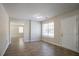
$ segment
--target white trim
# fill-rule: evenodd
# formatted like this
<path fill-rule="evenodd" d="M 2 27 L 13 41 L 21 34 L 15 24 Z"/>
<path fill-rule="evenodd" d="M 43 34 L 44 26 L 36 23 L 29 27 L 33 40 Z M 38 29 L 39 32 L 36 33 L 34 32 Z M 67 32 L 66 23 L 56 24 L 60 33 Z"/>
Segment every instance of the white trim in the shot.
<path fill-rule="evenodd" d="M 50 44 L 51 44 L 59 46 L 61 46 L 61 45 L 54 42 L 49 42 L 45 40 L 41 40 Z"/>
<path fill-rule="evenodd" d="M 9 45 L 9 43 L 7 44 L 6 45 L 1 54 L 2 57 L 5 53 Z"/>

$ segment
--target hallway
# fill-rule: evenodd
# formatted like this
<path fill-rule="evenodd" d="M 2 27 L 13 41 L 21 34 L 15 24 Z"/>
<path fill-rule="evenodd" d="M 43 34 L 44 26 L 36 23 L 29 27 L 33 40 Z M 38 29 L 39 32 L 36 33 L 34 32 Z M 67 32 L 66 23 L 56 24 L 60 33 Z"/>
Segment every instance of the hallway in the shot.
<path fill-rule="evenodd" d="M 71 56 L 69 55 L 73 56 L 76 55 L 74 56 L 79 56 L 79 54 L 75 52 L 65 49 L 61 47 L 60 47 L 50 44 L 43 42 L 39 41 L 41 42 L 31 42 L 25 43 L 23 42 L 23 38 L 13 38 L 12 41 L 11 45 L 9 47 L 5 53 L 4 56 Z"/>

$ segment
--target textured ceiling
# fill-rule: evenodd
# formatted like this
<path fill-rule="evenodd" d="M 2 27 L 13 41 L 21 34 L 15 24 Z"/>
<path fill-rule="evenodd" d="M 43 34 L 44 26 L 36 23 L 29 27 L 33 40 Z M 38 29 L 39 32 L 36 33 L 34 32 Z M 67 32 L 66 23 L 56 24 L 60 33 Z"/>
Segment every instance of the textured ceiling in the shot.
<path fill-rule="evenodd" d="M 59 3 L 60 4 L 52 3 L 7 3 L 3 4 L 3 5 L 7 12 L 10 17 L 21 19 L 25 19 L 32 20 L 41 21 L 47 18 L 56 16 L 57 15 L 61 14 L 65 12 L 71 11 L 71 10 L 79 8 L 79 4 L 75 3 L 77 4 L 73 4 L 69 3 L 71 4 L 65 4 L 67 3 L 63 4 Z"/>

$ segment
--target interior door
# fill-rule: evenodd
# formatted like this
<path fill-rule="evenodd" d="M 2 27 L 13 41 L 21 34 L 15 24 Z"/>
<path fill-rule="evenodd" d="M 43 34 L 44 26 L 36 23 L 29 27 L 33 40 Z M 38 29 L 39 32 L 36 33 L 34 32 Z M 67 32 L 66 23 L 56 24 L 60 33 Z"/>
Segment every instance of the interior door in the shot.
<path fill-rule="evenodd" d="M 31 36 L 31 41 L 40 41 L 41 37 L 41 26 L 40 22 L 36 21 L 31 21 L 31 33 L 30 31 L 31 35 L 30 38 Z"/>
<path fill-rule="evenodd" d="M 69 49 L 77 51 L 75 50 L 77 50 L 76 45 L 76 19 L 74 15 L 73 17 L 71 17 L 64 19 L 61 20 L 61 26 L 63 34 L 62 38 L 61 36 L 62 42 L 62 46 Z"/>

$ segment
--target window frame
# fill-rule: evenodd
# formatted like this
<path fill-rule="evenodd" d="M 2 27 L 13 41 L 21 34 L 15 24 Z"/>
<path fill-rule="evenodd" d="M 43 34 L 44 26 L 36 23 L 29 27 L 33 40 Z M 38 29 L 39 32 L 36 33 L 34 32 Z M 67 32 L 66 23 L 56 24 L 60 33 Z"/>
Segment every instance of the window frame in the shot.
<path fill-rule="evenodd" d="M 19 26 L 18 29 L 18 31 L 21 35 L 24 31 L 24 27 L 23 26 Z"/>
<path fill-rule="evenodd" d="M 50 37 L 50 38 L 54 38 L 54 22 L 52 21 L 52 22 L 48 22 L 48 23 L 42 23 L 42 36 L 44 36 L 44 37 Z M 48 34 L 47 35 L 44 34 L 44 30 L 43 29 L 44 28 L 44 24 L 47 24 L 48 26 L 47 28 L 48 28 L 48 31 L 47 32 Z M 52 30 L 52 35 L 50 35 L 50 30 Z M 51 25 L 51 23 L 53 23 L 52 25 Z M 52 27 L 50 27 L 50 24 Z M 52 28 L 50 29 L 50 28 Z M 53 25 L 53 26 L 52 25 Z"/>

